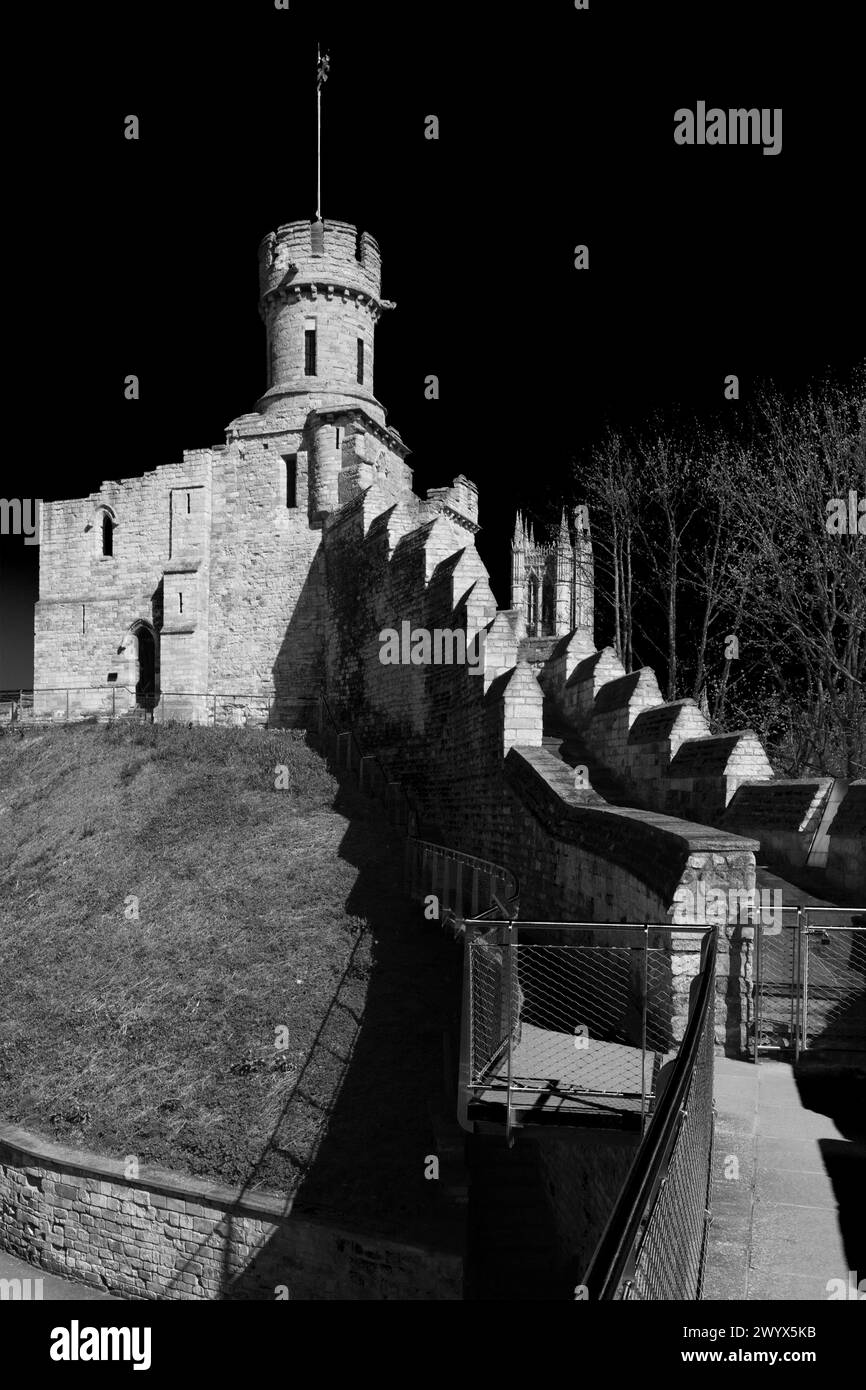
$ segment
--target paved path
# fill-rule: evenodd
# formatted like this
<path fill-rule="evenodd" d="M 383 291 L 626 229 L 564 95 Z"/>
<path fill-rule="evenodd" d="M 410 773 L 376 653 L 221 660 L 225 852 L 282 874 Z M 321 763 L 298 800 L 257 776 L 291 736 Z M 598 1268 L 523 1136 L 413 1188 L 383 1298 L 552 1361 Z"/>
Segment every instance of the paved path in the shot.
<path fill-rule="evenodd" d="M 859 1279 L 866 1279 L 866 1109 L 863 1082 L 820 1075 L 796 1078 L 791 1065 L 767 1060 L 755 1065 L 717 1057 L 715 1090 L 717 1112 L 712 1197 L 712 1215 L 703 1298 L 711 1300 L 829 1300 L 831 1279 L 848 1283 L 849 1271 L 859 1271 Z"/>
<path fill-rule="evenodd" d="M 97 1300 L 118 1301 L 113 1296 L 88 1285 L 77 1283 L 49 1273 L 0 1250 L 0 1279 L 30 1279 L 31 1297 L 35 1296 L 34 1279 L 43 1279 L 42 1296 L 45 1301 L 62 1301 Z"/>

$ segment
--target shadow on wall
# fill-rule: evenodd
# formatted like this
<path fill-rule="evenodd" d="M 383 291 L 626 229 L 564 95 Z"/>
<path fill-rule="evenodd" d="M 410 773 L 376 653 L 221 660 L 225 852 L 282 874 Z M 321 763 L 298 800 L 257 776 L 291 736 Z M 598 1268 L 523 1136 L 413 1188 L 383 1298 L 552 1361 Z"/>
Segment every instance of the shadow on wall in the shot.
<path fill-rule="evenodd" d="M 245 1196 L 260 1185 L 269 1154 L 280 1152 L 297 1170 L 294 1211 L 331 1220 L 348 1230 L 456 1252 L 460 1233 L 450 1229 L 437 1200 L 440 1183 L 425 1178 L 426 1158 L 437 1152 L 432 1115 L 454 1116 L 455 1100 L 447 1094 L 444 1059 L 450 1049 L 450 1072 L 456 1073 L 459 1026 L 461 962 L 459 950 L 444 937 L 437 922 L 425 922 L 421 908 L 411 906 L 396 886 L 402 883 L 403 841 L 370 802 L 345 785 L 333 805 L 350 819 L 339 850 L 342 858 L 360 870 L 345 910 L 365 920 L 311 1047 L 304 1058 L 270 1140 L 243 1186 Z M 229 1210 L 225 1218 L 220 1299 L 268 1299 L 279 1285 L 287 1285 L 293 1298 L 328 1297 L 328 1293 L 299 1290 L 290 1218 L 246 1266 L 236 1267 L 231 1256 L 235 1219 Z M 320 1130 L 311 1152 L 280 1150 L 279 1130 L 291 1110 L 301 1113 L 303 1133 Z M 368 1297 L 376 1298 L 376 1280 L 381 1273 L 375 1252 L 369 1252 L 370 1282 L 363 1277 L 367 1252 L 355 1245 L 351 1260 Z M 340 1082 L 327 1093 L 321 1082 L 338 1059 Z M 303 1283 L 316 1285 L 316 1270 Z"/>
<path fill-rule="evenodd" d="M 272 668 L 274 687 L 274 713 L 277 720 L 289 727 L 307 726 L 321 687 L 324 671 L 322 608 L 322 583 L 323 561 L 321 546 L 306 575 Z"/>

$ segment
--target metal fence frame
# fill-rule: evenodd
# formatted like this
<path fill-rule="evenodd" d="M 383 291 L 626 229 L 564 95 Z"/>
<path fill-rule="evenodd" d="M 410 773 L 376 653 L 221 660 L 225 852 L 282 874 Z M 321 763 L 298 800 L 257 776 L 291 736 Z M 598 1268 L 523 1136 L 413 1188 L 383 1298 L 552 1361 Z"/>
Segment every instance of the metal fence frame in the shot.
<path fill-rule="evenodd" d="M 440 919 L 444 922 L 483 920 L 486 914 L 497 910 L 510 918 L 516 916 L 519 904 L 519 881 L 512 871 L 497 863 L 412 836 L 406 841 L 405 886 L 407 896 L 416 899 L 432 896 L 437 899 Z"/>
<path fill-rule="evenodd" d="M 770 942 L 778 940 L 783 946 L 784 940 L 776 934 L 770 938 L 759 923 L 755 936 L 755 999 L 752 1059 L 756 1064 L 762 1052 L 791 1053 L 795 1064 L 803 1052 L 809 1050 L 810 941 L 817 935 L 848 933 L 862 934 L 866 944 L 866 926 L 847 924 L 835 926 L 813 921 L 815 915 L 840 914 L 853 915 L 866 912 L 866 907 L 852 906 L 829 906 L 811 907 L 801 906 L 782 909 L 783 921 L 782 932 L 791 931 L 791 961 L 787 992 L 779 996 L 787 1001 L 786 1011 L 789 1015 L 789 1046 L 764 1040 L 768 984 L 786 981 L 768 981 L 768 966 L 774 952 Z M 786 927 L 784 923 L 784 913 L 794 917 L 792 927 Z"/>
<path fill-rule="evenodd" d="M 816 936 L 829 937 L 829 945 L 844 934 L 851 934 L 854 943 L 858 943 L 866 966 L 866 924 L 858 926 L 853 924 L 835 925 L 814 923 L 810 920 L 809 909 L 805 909 L 800 927 L 802 964 L 800 991 L 800 1009 L 799 1028 L 795 1061 L 801 1052 L 810 1050 L 810 986 L 813 969 L 810 965 L 813 948 L 811 942 Z M 829 912 L 843 912 L 850 913 L 859 909 L 823 908 L 815 909 L 823 914 Z M 866 1052 L 866 1037 L 864 1035 L 862 1051 Z M 864 987 L 866 987 L 866 976 L 864 976 Z M 866 914 L 866 909 L 861 910 Z"/>
<path fill-rule="evenodd" d="M 524 997 L 520 982 L 520 952 L 545 951 L 614 953 L 641 950 L 641 967 L 636 974 L 641 985 L 639 998 L 630 1001 L 640 1012 L 640 1131 L 645 1132 L 655 1098 L 656 1063 L 649 1088 L 646 1081 L 649 1056 L 669 1058 L 676 1049 L 673 1034 L 673 984 L 663 1002 L 657 991 L 652 1003 L 661 1008 L 669 1035 L 662 1055 L 658 1030 L 650 1025 L 650 960 L 655 954 L 669 961 L 674 954 L 674 939 L 677 935 L 704 938 L 715 929 L 706 923 L 641 923 L 497 921 L 489 915 L 487 921 L 467 921 L 460 924 L 465 933 L 463 1028 L 461 1042 L 459 1119 L 462 1127 L 472 1133 L 474 1125 L 468 1114 L 471 1103 L 492 1090 L 504 1093 L 506 1143 L 512 1145 L 516 1102 L 521 1093 L 542 1094 L 539 1088 L 515 1079 L 514 1053 L 520 1042 L 520 1013 L 515 1017 L 515 1003 L 520 1008 Z M 487 1019 L 490 1009 L 479 1009 L 473 953 L 479 949 L 493 948 L 503 954 L 498 1011 L 505 1024 L 500 1036 L 494 1035 L 488 1044 L 488 1055 L 478 1065 L 479 1041 L 491 1030 Z M 610 1088 L 558 1086 L 559 1095 L 636 1100 L 638 1094 Z M 629 944 L 581 942 L 578 937 L 596 934 L 642 936 L 642 948 Z M 574 944 L 520 941 L 524 934 L 540 931 L 575 936 Z M 652 935 L 659 936 L 664 944 L 650 945 Z M 626 1013 L 629 1001 L 627 993 L 621 1002 Z M 504 1062 L 505 1082 L 501 1070 Z"/>
<path fill-rule="evenodd" d="M 622 1193 L 581 1282 L 590 1300 L 700 1300 L 710 1214 L 714 1120 L 713 1089 L 715 979 L 717 928 L 710 928 L 703 941 L 701 968 L 687 1028 L 667 1086 L 640 1145 Z"/>

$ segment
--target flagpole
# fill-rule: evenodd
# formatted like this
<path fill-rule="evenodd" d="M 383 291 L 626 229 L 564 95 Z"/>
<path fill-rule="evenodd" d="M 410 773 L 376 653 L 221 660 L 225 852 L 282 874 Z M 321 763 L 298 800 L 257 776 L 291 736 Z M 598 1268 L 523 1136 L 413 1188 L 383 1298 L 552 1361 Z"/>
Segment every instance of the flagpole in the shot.
<path fill-rule="evenodd" d="M 320 46 L 317 42 L 317 198 L 316 219 L 321 221 L 321 92 L 322 88 L 321 71 L 321 55 Z"/>

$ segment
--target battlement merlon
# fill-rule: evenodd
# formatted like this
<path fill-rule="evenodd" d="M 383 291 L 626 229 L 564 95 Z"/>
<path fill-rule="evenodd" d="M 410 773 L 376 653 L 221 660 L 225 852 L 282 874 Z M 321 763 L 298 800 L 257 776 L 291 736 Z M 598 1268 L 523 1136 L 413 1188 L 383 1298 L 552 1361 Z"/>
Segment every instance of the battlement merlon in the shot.
<path fill-rule="evenodd" d="M 364 296 L 378 312 L 394 305 L 381 298 L 381 253 L 375 238 L 349 223 L 329 219 L 320 223 L 305 221 L 290 222 L 267 234 L 259 245 L 259 284 L 263 315 L 265 298 L 276 292 L 311 286 L 322 287 L 325 294 L 332 285 L 333 291 Z"/>
<path fill-rule="evenodd" d="M 478 490 L 476 485 L 463 474 L 456 477 L 450 487 L 428 488 L 426 495 L 427 502 L 434 505 L 436 509 L 450 515 L 456 520 L 465 525 L 474 533 L 480 529 L 478 525 Z"/>

